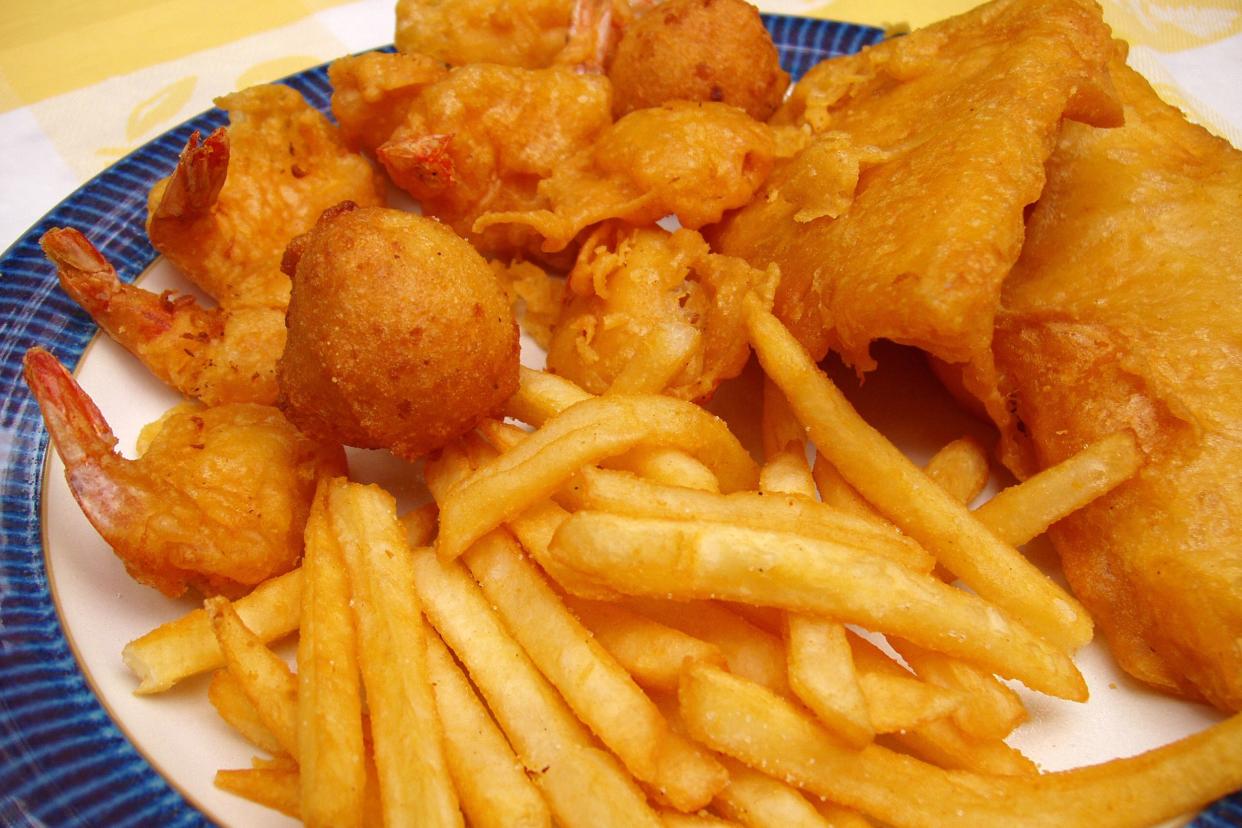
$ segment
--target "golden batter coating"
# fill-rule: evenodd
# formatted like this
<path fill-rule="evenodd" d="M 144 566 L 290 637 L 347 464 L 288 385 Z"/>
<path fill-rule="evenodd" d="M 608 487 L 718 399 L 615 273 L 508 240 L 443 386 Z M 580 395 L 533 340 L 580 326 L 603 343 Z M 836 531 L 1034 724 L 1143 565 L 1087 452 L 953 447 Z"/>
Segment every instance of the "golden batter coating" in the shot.
<path fill-rule="evenodd" d="M 292 244 L 284 262 L 293 275 L 294 288 L 288 315 L 288 342 L 278 368 L 281 409 L 306 433 L 363 448 L 387 448 L 400 457 L 412 460 L 471 430 L 481 418 L 494 414 L 518 386 L 519 333 L 506 297 L 485 259 L 441 222 L 388 208 L 351 209 L 346 205 L 325 215 L 313 230 Z"/>

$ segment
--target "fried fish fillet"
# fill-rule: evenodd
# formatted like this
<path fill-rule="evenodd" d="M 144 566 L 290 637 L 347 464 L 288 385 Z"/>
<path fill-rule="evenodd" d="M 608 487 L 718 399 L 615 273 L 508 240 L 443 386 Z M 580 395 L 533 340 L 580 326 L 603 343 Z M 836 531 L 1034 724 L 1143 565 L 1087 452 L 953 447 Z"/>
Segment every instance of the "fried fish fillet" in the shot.
<path fill-rule="evenodd" d="M 773 176 L 755 199 L 710 234 L 720 252 L 741 257 L 760 267 L 776 262 L 783 273 L 775 311 L 813 355 L 821 358 L 831 346 L 862 371 L 874 367 L 867 348 L 872 339 L 887 338 L 921 347 L 951 362 L 963 362 L 988 349 L 1001 282 L 1021 252 L 1024 208 L 1037 199 L 1044 183 L 1044 162 L 1052 151 L 1062 116 L 1104 126 L 1121 122 L 1106 70 L 1111 41 L 1098 7 L 1089 0 L 1003 0 L 849 56 L 822 62 L 801 81 L 773 122 L 808 125 L 820 139 Z"/>
<path fill-rule="evenodd" d="M 993 345 L 1000 397 L 990 407 L 1004 433 L 1006 461 L 1020 476 L 1057 462 L 1099 437 L 1125 427 L 1135 432 L 1148 462 L 1136 478 L 1055 526 L 1051 533 L 1071 586 L 1094 616 L 1122 667 L 1143 681 L 1235 712 L 1242 708 L 1242 381 L 1242 154 L 1166 105 L 1118 54 L 1111 70 L 1125 108 L 1126 126 L 1106 131 L 1067 123 L 1048 166 L 1048 186 L 1029 219 L 1023 255 L 1004 285 Z"/>

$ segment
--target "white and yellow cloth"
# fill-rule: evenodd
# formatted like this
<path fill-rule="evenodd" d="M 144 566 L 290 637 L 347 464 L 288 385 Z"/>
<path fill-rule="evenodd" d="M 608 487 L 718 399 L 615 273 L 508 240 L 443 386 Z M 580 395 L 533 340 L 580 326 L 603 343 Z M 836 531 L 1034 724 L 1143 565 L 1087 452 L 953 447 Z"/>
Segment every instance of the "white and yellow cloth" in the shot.
<path fill-rule="evenodd" d="M 119 157 L 210 105 L 212 98 L 232 90 L 277 78 L 343 55 L 392 42 L 395 0 L 212 0 L 4 0 L 0 22 L 0 250 L 59 201 Z M 1132 45 L 1130 61 L 1167 99 L 1214 132 L 1242 146 L 1242 0 L 1103 0 L 1106 20 Z M 765 11 L 840 19 L 881 26 L 905 22 L 915 28 L 970 8 L 982 0 L 758 0 Z"/>

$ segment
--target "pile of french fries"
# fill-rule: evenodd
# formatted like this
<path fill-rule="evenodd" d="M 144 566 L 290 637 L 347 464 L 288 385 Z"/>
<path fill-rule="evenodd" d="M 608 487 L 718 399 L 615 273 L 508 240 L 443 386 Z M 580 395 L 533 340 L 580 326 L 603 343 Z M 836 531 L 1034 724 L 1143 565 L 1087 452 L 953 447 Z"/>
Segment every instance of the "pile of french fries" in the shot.
<path fill-rule="evenodd" d="M 1146 755 L 1068 772 L 1044 774 L 1003 740 L 1027 715 L 1003 677 L 1058 697 L 1083 700 L 1088 690 L 1070 655 L 1091 637 L 1091 620 L 1079 605 L 1015 550 L 1052 524 L 1137 473 L 1142 460 L 1131 434 L 1116 434 L 969 511 L 988 478 L 988 460 L 977 442 L 956 440 L 920 470 L 863 420 L 775 318 L 756 302 L 748 307 L 748 335 L 765 371 L 760 468 L 724 423 L 696 405 L 658 395 L 678 352 L 648 354 L 620 391 L 596 398 L 554 375 L 528 370 L 506 413 L 529 428 L 492 420 L 426 463 L 424 478 L 436 502 L 398 518 L 393 498 L 381 489 L 337 479 L 321 482 L 308 524 L 302 566 L 232 603 L 222 598 L 131 643 L 123 654 L 147 693 L 161 692 L 188 676 L 215 669 L 208 696 L 224 721 L 266 754 L 249 768 L 217 772 L 216 785 L 316 825 L 632 826 L 737 824 L 746 826 L 1145 825 L 1191 810 L 1242 785 L 1242 717 Z M 296 673 L 268 646 L 297 630 Z"/>

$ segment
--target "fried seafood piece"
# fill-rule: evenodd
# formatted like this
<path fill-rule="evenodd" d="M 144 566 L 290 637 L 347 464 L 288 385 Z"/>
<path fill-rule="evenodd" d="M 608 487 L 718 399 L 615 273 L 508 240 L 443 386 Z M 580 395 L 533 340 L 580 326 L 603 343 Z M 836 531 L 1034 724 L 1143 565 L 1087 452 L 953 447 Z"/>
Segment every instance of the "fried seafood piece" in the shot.
<path fill-rule="evenodd" d="M 665 387 L 652 390 L 688 400 L 707 398 L 723 380 L 739 375 L 749 356 L 743 309 L 744 299 L 751 291 L 770 302 L 780 274 L 772 267 L 760 271 L 739 259 L 713 254 L 699 233 L 684 228 L 672 233 L 656 228 L 631 228 L 612 221 L 600 226 L 585 242 L 567 282 L 570 299 L 563 307 L 548 349 L 548 368 L 595 394 L 606 393 L 655 337 L 670 337 L 686 343 L 679 365 Z"/>
<path fill-rule="evenodd" d="M 530 261 L 516 260 L 507 263 L 500 260 L 490 260 L 489 264 L 497 280 L 506 294 L 518 320 L 521 331 L 527 334 L 546 352 L 550 345 L 553 327 L 560 316 L 565 292 L 565 280 L 550 274 L 542 268 Z"/>
<path fill-rule="evenodd" d="M 249 401 L 276 401 L 275 363 L 285 344 L 284 308 L 264 305 L 204 308 L 191 297 L 154 293 L 120 281 L 114 268 L 79 231 L 71 228 L 54 228 L 39 240 L 47 257 L 56 265 L 59 281 L 66 293 L 87 311 L 110 336 L 134 354 L 159 379 L 184 394 L 210 405 Z"/>
<path fill-rule="evenodd" d="M 333 89 L 331 108 L 340 128 L 341 136 L 349 147 L 374 153 L 405 120 L 409 109 L 425 87 L 446 77 L 449 71 L 442 62 L 423 54 L 395 54 L 380 52 L 370 52 L 337 59 L 329 65 L 328 76 Z"/>
<path fill-rule="evenodd" d="M 1021 252 L 1024 209 L 1038 198 L 1044 183 L 1044 163 L 1053 148 L 1062 117 L 1113 126 L 1121 119 L 1108 76 L 1109 32 L 1096 5 L 1085 0 L 998 0 L 960 16 L 816 66 L 798 84 L 772 123 L 806 125 L 831 143 L 812 146 L 777 173 L 751 203 L 705 234 L 718 250 L 760 265 L 777 262 L 783 274 L 774 309 L 814 358 L 835 349 L 860 371 L 874 367 L 868 346 L 873 339 L 886 338 L 920 347 L 950 362 L 965 362 L 988 349 L 1001 282 Z M 834 158 L 825 174 L 832 186 L 815 187 L 824 157 Z"/>
<path fill-rule="evenodd" d="M 777 49 L 763 24 L 757 8 L 743 0 L 667 0 L 649 9 L 625 28 L 607 70 L 614 87 L 614 110 L 618 115 L 676 100 L 721 102 L 739 107 L 758 120 L 767 120 L 779 106 L 789 83 L 789 75 L 780 68 Z"/>
<path fill-rule="evenodd" d="M 540 250 L 540 238 L 527 227 L 510 225 L 474 230 L 475 221 L 488 211 L 526 211 L 541 205 L 536 186 L 582 149 L 594 143 L 611 123 L 611 87 L 604 76 L 577 73 L 566 66 L 535 70 L 484 64 L 455 68 L 442 80 L 424 87 L 406 108 L 404 121 L 375 152 L 394 181 L 421 202 L 424 213 L 441 219 L 486 255 L 509 257 Z"/>
<path fill-rule="evenodd" d="M 379 205 L 383 199 L 383 181 L 369 162 L 346 147 L 335 127 L 290 87 L 269 83 L 216 99 L 216 104 L 229 112 L 230 126 L 201 144 L 192 136 L 173 174 L 153 187 L 149 197 L 147 229 L 153 246 L 222 307 L 267 306 L 283 309 L 289 300 L 289 280 L 280 270 L 280 260 L 289 239 L 310 229 L 324 210 L 347 199 L 361 205 Z"/>
<path fill-rule="evenodd" d="M 425 54 L 452 65 L 489 63 L 530 68 L 542 68 L 552 64 L 566 45 L 571 29 L 575 0 L 507 0 L 501 4 L 494 0 L 397 0 L 395 44 L 401 52 Z"/>
<path fill-rule="evenodd" d="M 211 405 L 235 402 L 274 403 L 276 396 L 275 365 L 284 345 L 284 314 L 290 290 L 288 277 L 279 270 L 281 256 L 289 238 L 309 228 L 321 211 L 345 198 L 372 205 L 382 198 L 382 181 L 368 161 L 346 149 L 333 126 L 288 86 L 257 86 L 216 100 L 230 112 L 231 126 L 201 140 L 197 132 L 191 136 L 172 175 L 156 184 L 149 196 L 147 229 L 153 245 L 219 306 L 205 309 L 188 296 L 156 295 L 119 281 L 113 269 L 77 230 L 52 230 L 41 239 L 46 254 L 57 266 L 61 285 L 109 334 L 176 390 Z"/>
<path fill-rule="evenodd" d="M 345 459 L 339 446 L 317 443 L 302 435 L 275 408 L 250 403 L 209 407 L 187 402 L 145 429 L 140 440 L 141 456 L 128 461 L 115 451 L 117 441 L 96 406 L 51 354 L 35 347 L 24 356 L 25 378 L 39 404 L 52 441 L 64 463 L 69 488 L 88 519 L 121 560 L 132 578 L 173 598 L 191 587 L 207 595 L 239 596 L 260 582 L 292 569 L 301 555 L 303 529 L 318 478 L 345 473 Z"/>
<path fill-rule="evenodd" d="M 1023 254 L 1005 283 L 993 344 L 998 392 L 987 406 L 1003 431 L 1006 464 L 1022 477 L 1058 462 L 1093 440 L 1123 428 L 1134 431 L 1147 462 L 1138 476 L 1050 529 L 1068 581 L 1095 618 L 1122 667 L 1141 680 L 1171 692 L 1203 698 L 1225 711 L 1242 711 L 1242 452 L 1242 274 L 1242 154 L 1163 103 L 1119 53 L 1111 67 L 1124 106 L 1126 126 L 1106 131 L 1066 123 L 1048 167 L 1048 183 L 1028 222 Z"/>
<path fill-rule="evenodd" d="M 288 313 L 288 343 L 279 365 L 280 407 L 294 423 L 311 435 L 364 448 L 386 448 L 402 458 L 414 459 L 471 430 L 482 418 L 496 414 L 518 386 L 519 334 L 509 303 L 485 259 L 441 222 L 399 210 L 343 206 L 326 214 L 312 231 L 291 244 L 284 263 L 293 275 L 293 294 Z"/>
<path fill-rule="evenodd" d="M 659 107 L 633 111 L 602 133 L 593 144 L 586 146 L 538 185 L 538 198 L 547 208 L 488 212 L 473 224 L 476 231 L 486 231 L 505 225 L 529 226 L 545 238 L 543 249 L 552 253 L 565 248 L 584 228 L 613 217 L 638 226 L 651 224 L 665 216 L 675 214 L 683 226 L 694 230 L 718 221 L 725 211 L 745 205 L 760 187 L 778 158 L 795 154 L 802 141 L 802 132 L 792 128 L 773 128 L 748 116 L 744 111 L 726 104 L 674 101 Z"/>

